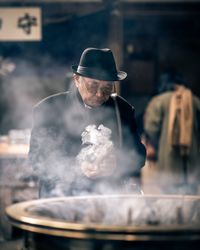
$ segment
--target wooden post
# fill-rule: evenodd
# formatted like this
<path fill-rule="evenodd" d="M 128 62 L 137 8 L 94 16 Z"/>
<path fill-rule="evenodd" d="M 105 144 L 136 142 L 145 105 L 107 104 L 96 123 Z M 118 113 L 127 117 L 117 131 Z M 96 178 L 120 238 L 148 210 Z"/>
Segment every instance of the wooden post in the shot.
<path fill-rule="evenodd" d="M 114 0 L 116 1 L 111 1 L 110 8 L 110 16 L 109 25 L 108 42 L 108 46 L 112 51 L 114 55 L 116 62 L 117 68 L 120 69 L 123 63 L 123 18 L 121 8 L 121 1 L 119 0 Z M 116 86 L 116 91 L 119 95 L 120 91 L 120 87 L 119 83 L 116 83 L 115 88 Z"/>

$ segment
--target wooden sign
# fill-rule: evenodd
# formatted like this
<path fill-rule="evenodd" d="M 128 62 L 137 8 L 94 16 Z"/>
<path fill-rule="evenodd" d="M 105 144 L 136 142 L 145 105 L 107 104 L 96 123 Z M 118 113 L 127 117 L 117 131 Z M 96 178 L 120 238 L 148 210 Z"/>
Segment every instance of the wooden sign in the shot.
<path fill-rule="evenodd" d="M 27 8 L 2 8 L 4 7 L 0 8 L 0 41 L 39 41 L 42 39 L 41 16 L 41 9 L 37 7 Z"/>

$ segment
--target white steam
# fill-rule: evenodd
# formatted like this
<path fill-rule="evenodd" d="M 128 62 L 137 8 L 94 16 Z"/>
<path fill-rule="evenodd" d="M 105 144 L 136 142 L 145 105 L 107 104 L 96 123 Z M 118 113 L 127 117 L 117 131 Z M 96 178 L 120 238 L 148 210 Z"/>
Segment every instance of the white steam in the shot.
<path fill-rule="evenodd" d="M 0 133 L 7 133 L 11 129 L 22 129 L 31 128 L 32 124 L 32 108 L 38 101 L 47 96 L 65 90 L 65 82 L 66 66 L 53 63 L 52 59 L 46 56 L 40 59 L 41 63 L 37 65 L 27 60 L 20 60 L 15 58 L 11 59 L 5 59 L 3 60 L 0 56 L 0 69 L 1 99 L 0 103 L 3 108 L 2 112 L 1 123 L 1 129 Z"/>
<path fill-rule="evenodd" d="M 86 146 L 81 150 L 77 156 L 77 161 L 81 169 L 86 176 L 92 178 L 104 176 L 109 176 L 113 174 L 113 172 L 116 167 L 116 158 L 114 153 L 115 151 L 113 143 L 110 138 L 112 132 L 110 129 L 105 127 L 101 124 L 96 129 L 96 125 L 91 125 L 87 126 L 85 130 L 82 134 L 82 144 Z"/>

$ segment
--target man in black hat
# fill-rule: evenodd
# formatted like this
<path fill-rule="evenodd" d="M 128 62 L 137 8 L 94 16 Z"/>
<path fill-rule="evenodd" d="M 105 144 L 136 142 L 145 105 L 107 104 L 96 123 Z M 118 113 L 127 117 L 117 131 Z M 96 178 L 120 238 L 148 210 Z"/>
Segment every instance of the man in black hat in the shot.
<path fill-rule="evenodd" d="M 34 122 L 31 135 L 29 158 L 31 164 L 38 174 L 40 181 L 40 197 L 48 197 L 66 195 L 77 195 L 89 193 L 117 193 L 127 191 L 127 184 L 132 177 L 138 179 L 140 176 L 140 170 L 145 163 L 145 149 L 139 138 L 137 131 L 134 113 L 134 108 L 121 97 L 113 93 L 113 87 L 115 82 L 126 78 L 127 74 L 125 72 L 117 70 L 114 58 L 111 49 L 106 49 L 88 48 L 83 52 L 78 65 L 72 66 L 74 86 L 73 90 L 51 96 L 44 99 L 34 107 Z"/>

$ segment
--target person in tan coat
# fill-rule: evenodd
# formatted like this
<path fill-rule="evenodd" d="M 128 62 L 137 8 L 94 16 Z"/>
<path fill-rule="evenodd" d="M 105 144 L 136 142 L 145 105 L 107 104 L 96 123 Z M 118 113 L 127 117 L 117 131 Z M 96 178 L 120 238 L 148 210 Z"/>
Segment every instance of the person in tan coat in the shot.
<path fill-rule="evenodd" d="M 198 192 L 198 188 L 200 184 L 200 103 L 200 99 L 191 92 L 191 90 L 175 77 L 171 75 L 165 75 L 165 80 L 162 84 L 162 88 L 161 93 L 153 97 L 147 106 L 144 117 L 144 141 L 146 145 L 148 162 L 151 162 L 153 176 L 152 183 L 159 186 L 162 193 L 173 193 L 194 194 Z"/>

